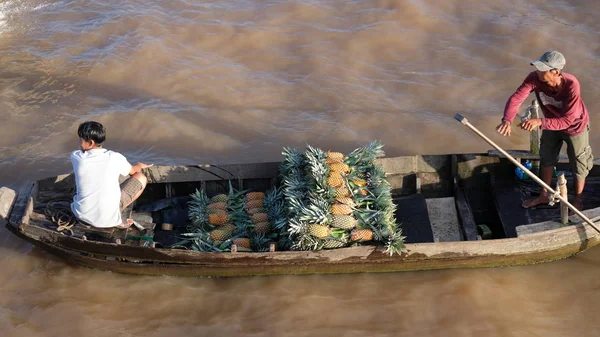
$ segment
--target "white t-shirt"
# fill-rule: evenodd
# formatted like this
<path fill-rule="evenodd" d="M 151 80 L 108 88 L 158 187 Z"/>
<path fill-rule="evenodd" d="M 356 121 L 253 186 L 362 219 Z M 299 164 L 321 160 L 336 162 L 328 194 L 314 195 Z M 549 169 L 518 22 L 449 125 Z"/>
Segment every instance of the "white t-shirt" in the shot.
<path fill-rule="evenodd" d="M 122 154 L 104 149 L 92 149 L 84 152 L 80 150 L 74 151 L 70 157 L 73 167 L 77 191 L 71 206 L 73 214 L 78 218 L 93 226 L 105 228 L 117 226 L 122 223 L 120 207 L 120 201 L 121 193 L 119 181 L 119 175 L 127 176 L 132 167 Z"/>

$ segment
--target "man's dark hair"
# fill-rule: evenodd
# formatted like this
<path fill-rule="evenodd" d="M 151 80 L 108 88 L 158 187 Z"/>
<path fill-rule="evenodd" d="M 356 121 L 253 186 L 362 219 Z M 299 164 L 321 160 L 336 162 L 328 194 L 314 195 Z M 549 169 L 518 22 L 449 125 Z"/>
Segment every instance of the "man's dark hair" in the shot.
<path fill-rule="evenodd" d="M 81 123 L 78 129 L 78 136 L 88 142 L 92 140 L 97 144 L 95 145 L 101 145 L 104 141 L 106 137 L 105 129 L 103 125 L 97 122 L 91 121 Z"/>

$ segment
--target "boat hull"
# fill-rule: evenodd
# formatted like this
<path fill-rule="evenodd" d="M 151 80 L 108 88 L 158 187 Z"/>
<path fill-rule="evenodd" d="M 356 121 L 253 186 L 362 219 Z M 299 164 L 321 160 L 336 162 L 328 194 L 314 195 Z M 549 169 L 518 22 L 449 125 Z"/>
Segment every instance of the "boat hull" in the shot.
<path fill-rule="evenodd" d="M 569 257 L 599 244 L 600 240 L 593 229 L 589 226 L 582 224 L 516 238 L 485 241 L 407 244 L 404 252 L 400 255 L 388 256 L 381 247 L 363 246 L 321 251 L 250 253 L 207 253 L 192 251 L 119 246 L 115 244 L 79 242 L 79 239 L 66 236 L 29 237 L 12 226 L 8 226 L 16 235 L 64 259 L 71 264 L 103 270 L 136 275 L 157 275 L 215 277 L 230 277 L 272 275 L 332 274 L 396 272 L 460 268 L 474 268 L 525 265 L 553 261 Z"/>

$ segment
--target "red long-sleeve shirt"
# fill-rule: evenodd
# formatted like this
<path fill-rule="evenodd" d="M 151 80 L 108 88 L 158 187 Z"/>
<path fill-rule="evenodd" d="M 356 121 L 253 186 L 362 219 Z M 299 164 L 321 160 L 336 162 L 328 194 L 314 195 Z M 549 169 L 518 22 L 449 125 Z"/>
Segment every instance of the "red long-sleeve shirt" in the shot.
<path fill-rule="evenodd" d="M 519 108 L 532 91 L 534 90 L 542 111 L 545 118 L 542 118 L 542 129 L 551 130 L 562 131 L 571 136 L 577 135 L 584 131 L 589 122 L 589 115 L 580 93 L 580 85 L 577 79 L 571 74 L 562 73 L 564 84 L 559 92 L 554 92 L 552 88 L 547 84 L 539 80 L 536 72 L 531 72 L 525 79 L 521 85 L 510 97 L 505 106 L 503 119 L 511 122 L 517 114 Z"/>

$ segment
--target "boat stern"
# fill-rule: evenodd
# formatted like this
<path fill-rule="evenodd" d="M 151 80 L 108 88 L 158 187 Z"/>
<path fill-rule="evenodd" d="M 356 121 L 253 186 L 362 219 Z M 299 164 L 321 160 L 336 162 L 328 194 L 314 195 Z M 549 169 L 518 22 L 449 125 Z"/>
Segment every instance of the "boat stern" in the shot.
<path fill-rule="evenodd" d="M 17 193 L 13 189 L 6 187 L 0 187 L 0 225 L 4 225 L 6 226 L 10 225 L 9 218 L 13 208 L 17 195 Z"/>

